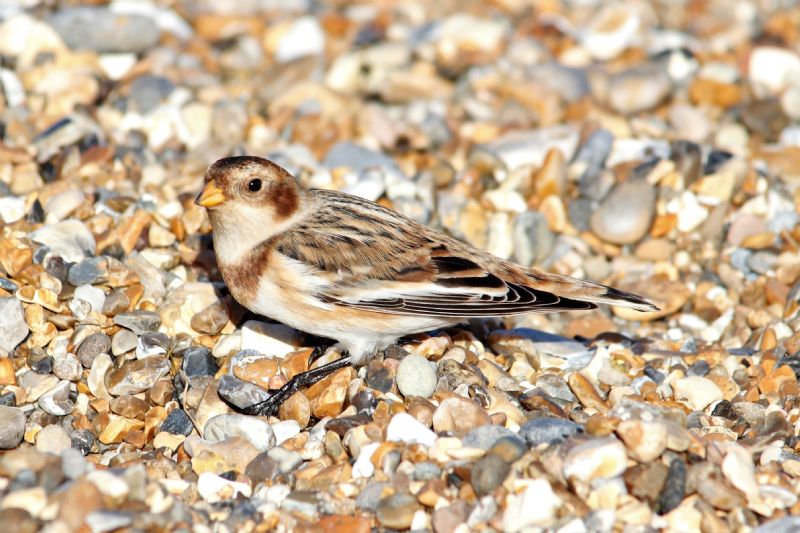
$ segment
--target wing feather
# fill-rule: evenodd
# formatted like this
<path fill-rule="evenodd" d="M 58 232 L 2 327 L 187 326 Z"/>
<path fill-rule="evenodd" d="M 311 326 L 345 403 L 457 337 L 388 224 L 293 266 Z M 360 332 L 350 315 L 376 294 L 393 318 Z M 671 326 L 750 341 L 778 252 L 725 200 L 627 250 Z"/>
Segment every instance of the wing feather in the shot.
<path fill-rule="evenodd" d="M 608 303 L 646 310 L 652 309 L 652 304 L 636 296 L 598 284 L 529 269 L 504 261 L 455 239 L 427 228 L 397 213 L 365 200 L 329 191 L 312 191 L 320 199 L 316 211 L 275 241 L 275 250 L 311 268 L 321 278 L 319 299 L 330 304 L 382 313 L 443 317 L 488 317 L 547 311 L 593 309 L 600 303 Z"/>

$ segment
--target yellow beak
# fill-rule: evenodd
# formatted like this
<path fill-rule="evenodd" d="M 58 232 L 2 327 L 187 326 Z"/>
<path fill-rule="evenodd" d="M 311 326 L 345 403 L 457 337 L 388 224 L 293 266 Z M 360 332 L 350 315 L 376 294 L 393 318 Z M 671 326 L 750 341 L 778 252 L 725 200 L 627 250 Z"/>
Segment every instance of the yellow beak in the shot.
<path fill-rule="evenodd" d="M 222 190 L 216 184 L 215 180 L 212 179 L 205 184 L 203 189 L 196 199 L 194 204 L 209 208 L 218 205 L 225 201 L 225 196 Z"/>

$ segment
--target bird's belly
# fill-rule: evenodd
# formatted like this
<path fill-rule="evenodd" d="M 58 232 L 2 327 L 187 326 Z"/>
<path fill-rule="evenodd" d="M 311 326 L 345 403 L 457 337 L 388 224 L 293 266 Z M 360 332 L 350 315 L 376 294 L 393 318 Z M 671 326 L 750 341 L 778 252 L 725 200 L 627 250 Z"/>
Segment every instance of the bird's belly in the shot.
<path fill-rule="evenodd" d="M 316 298 L 310 288 L 289 287 L 265 276 L 260 279 L 257 295 L 247 301 L 239 302 L 252 311 L 308 333 L 345 342 L 360 339 L 367 343 L 373 343 L 379 348 L 387 345 L 404 335 L 426 331 L 452 324 L 455 321 L 444 318 L 386 314 L 349 308 L 326 303 Z"/>

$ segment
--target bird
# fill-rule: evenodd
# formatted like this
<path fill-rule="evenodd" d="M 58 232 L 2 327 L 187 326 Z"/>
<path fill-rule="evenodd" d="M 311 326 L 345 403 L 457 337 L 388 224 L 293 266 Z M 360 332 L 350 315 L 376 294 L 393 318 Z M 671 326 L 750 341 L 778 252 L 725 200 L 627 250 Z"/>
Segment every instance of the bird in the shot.
<path fill-rule="evenodd" d="M 194 202 L 207 210 L 217 264 L 222 277 L 234 299 L 250 311 L 316 336 L 335 340 L 345 357 L 297 375 L 265 401 L 242 410 L 255 414 L 271 414 L 296 391 L 347 365 L 361 366 L 402 337 L 463 323 L 473 318 L 512 316 L 526 313 L 592 309 L 603 303 L 646 311 L 659 309 L 645 298 L 604 285 L 522 266 L 498 257 L 369 200 L 341 192 L 303 187 L 287 170 L 267 159 L 251 155 L 220 158 L 208 168 L 202 190 Z"/>

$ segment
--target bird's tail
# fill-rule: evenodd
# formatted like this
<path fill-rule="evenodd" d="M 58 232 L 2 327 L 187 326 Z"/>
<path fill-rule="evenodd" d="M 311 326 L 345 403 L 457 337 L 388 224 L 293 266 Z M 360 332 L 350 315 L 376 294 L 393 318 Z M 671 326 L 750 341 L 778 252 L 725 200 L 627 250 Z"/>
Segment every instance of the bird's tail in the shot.
<path fill-rule="evenodd" d="M 559 296 L 575 300 L 590 302 L 596 304 L 607 304 L 615 306 L 629 308 L 644 312 L 658 311 L 660 308 L 645 298 L 637 295 L 594 282 L 548 273 L 535 272 L 538 287 L 544 284 L 549 285 L 545 288 Z"/>

